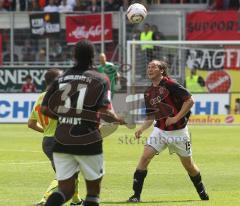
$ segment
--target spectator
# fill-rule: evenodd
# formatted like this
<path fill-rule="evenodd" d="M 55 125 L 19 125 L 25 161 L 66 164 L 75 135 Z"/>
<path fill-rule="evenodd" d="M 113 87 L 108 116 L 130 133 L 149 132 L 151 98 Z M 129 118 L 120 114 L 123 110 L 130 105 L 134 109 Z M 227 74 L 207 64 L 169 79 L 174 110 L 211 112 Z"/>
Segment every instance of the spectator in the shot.
<path fill-rule="evenodd" d="M 3 8 L 7 10 L 8 11 L 10 11 L 12 6 L 12 4 L 11 0 L 3 0 Z"/>
<path fill-rule="evenodd" d="M 41 7 L 40 9 L 39 1 L 37 0 L 32 0 L 30 4 L 29 10 L 32 11 L 42 11 Z"/>
<path fill-rule="evenodd" d="M 98 67 L 98 71 L 101 73 L 105 73 L 108 77 L 110 81 L 110 83 L 111 97 L 113 98 L 115 91 L 116 81 L 119 80 L 120 76 L 119 72 L 118 74 L 118 70 L 117 66 L 112 63 L 107 61 L 106 59 L 106 55 L 103 53 L 102 52 L 99 56 L 100 65 Z"/>
<path fill-rule="evenodd" d="M 187 76 L 186 79 L 186 87 L 189 91 L 193 93 L 196 92 L 204 92 L 205 90 L 205 82 L 203 78 L 201 76 L 197 75 L 197 70 L 194 68 L 192 68 L 191 71 L 190 76 Z"/>
<path fill-rule="evenodd" d="M 229 3 L 229 9 L 239 10 L 240 8 L 240 1 L 238 0 L 230 0 Z"/>
<path fill-rule="evenodd" d="M 234 114 L 240 114 L 240 98 L 236 98 L 235 101 Z"/>
<path fill-rule="evenodd" d="M 31 75 L 27 75 L 25 78 L 26 83 L 22 85 L 22 92 L 27 93 L 31 93 L 36 92 L 36 86 L 32 83 L 32 79 Z"/>
<path fill-rule="evenodd" d="M 67 5 L 70 5 L 73 9 L 76 5 L 78 0 L 67 0 Z M 84 0 L 79 0 L 80 2 Z"/>
<path fill-rule="evenodd" d="M 46 5 L 46 0 L 37 0 L 41 9 L 43 10 Z"/>
<path fill-rule="evenodd" d="M 30 48 L 24 48 L 22 51 L 23 56 L 22 59 L 23 62 L 34 62 L 35 60 L 35 56 Z"/>
<path fill-rule="evenodd" d="M 226 108 L 226 113 L 229 114 L 231 114 L 231 109 L 230 105 L 224 105 L 225 110 Z"/>
<path fill-rule="evenodd" d="M 41 48 L 38 54 L 37 53 L 36 61 L 38 61 L 40 63 L 44 63 L 46 60 L 46 52 L 44 48 Z"/>
<path fill-rule="evenodd" d="M 20 11 L 18 10 L 22 11 L 25 11 L 26 9 L 26 0 L 12 0 L 12 11 Z"/>
<path fill-rule="evenodd" d="M 157 26 L 156 25 L 152 25 L 151 28 L 151 29 L 153 33 L 153 40 L 166 40 L 165 36 L 159 31 Z"/>
<path fill-rule="evenodd" d="M 106 0 L 105 3 L 105 11 L 119 11 L 120 7 L 122 6 L 122 2 L 121 2 L 118 0 Z"/>
<path fill-rule="evenodd" d="M 62 59 L 62 53 L 63 49 L 60 43 L 58 42 L 54 42 L 54 43 L 51 47 L 51 48 L 50 52 L 52 56 L 54 61 L 61 61 Z"/>
<path fill-rule="evenodd" d="M 7 11 L 4 7 L 4 0 L 0 0 L 0 12 L 7 12 Z"/>
<path fill-rule="evenodd" d="M 239 0 L 213 0 L 209 2 L 209 9 L 216 10 L 226 10 L 231 9 L 238 10 L 240 5 Z"/>
<path fill-rule="evenodd" d="M 36 57 L 35 55 L 35 51 L 37 51 L 36 47 L 37 46 L 33 44 L 32 40 L 26 39 L 24 42 L 24 44 L 22 48 L 22 61 L 25 62 L 31 62 L 35 61 Z"/>
<path fill-rule="evenodd" d="M 67 0 L 63 0 L 62 3 L 58 8 L 59 8 L 59 12 L 63 13 L 72 12 L 73 12 L 73 8 L 72 5 L 68 4 L 67 5 Z"/>
<path fill-rule="evenodd" d="M 134 27 L 132 34 L 132 39 L 136 40 L 140 40 L 140 36 L 141 32 L 139 29 L 135 28 Z"/>
<path fill-rule="evenodd" d="M 153 40 L 159 41 L 160 40 L 165 40 L 165 38 L 163 34 L 159 31 L 157 26 L 156 25 L 152 25 L 151 28 L 151 29 L 153 33 Z M 153 52 L 154 54 L 153 53 L 154 58 L 159 58 L 160 54 L 160 47 L 158 46 L 154 46 Z"/>
<path fill-rule="evenodd" d="M 149 24 L 147 23 L 144 24 L 144 29 L 141 33 L 140 36 L 140 40 L 143 41 L 152 41 L 153 39 L 153 31 L 151 31 L 151 28 Z M 146 57 L 146 66 L 153 58 L 153 50 L 154 46 L 151 44 L 145 44 L 141 46 L 142 53 L 143 52 L 144 52 Z M 145 72 L 145 67 L 144 69 L 144 74 Z"/>
<path fill-rule="evenodd" d="M 76 6 L 74 7 L 74 11 L 85 11 L 87 7 L 87 2 L 80 0 L 76 0 Z"/>
<path fill-rule="evenodd" d="M 97 0 L 91 0 L 90 5 L 87 6 L 87 10 L 93 13 L 98 12 L 102 11 L 101 10 L 101 8 L 98 3 Z"/>
<path fill-rule="evenodd" d="M 55 1 L 53 0 L 49 0 L 49 4 L 48 5 L 44 7 L 44 12 L 58 12 L 59 10 L 59 8 L 55 5 Z"/>
<path fill-rule="evenodd" d="M 7 46 L 7 51 L 3 56 L 3 62 L 9 64 L 11 60 L 11 53 L 10 48 L 11 47 Z M 13 55 L 13 60 L 14 62 L 18 62 L 19 60 L 19 58 L 17 54 L 15 52 Z"/>

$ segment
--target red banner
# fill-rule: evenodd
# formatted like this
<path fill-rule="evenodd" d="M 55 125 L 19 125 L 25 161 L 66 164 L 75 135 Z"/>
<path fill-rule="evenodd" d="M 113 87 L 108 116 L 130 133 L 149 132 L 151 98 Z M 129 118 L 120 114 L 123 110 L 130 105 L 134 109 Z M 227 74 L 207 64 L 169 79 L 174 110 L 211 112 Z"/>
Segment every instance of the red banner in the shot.
<path fill-rule="evenodd" d="M 94 43 L 100 43 L 101 41 L 101 15 L 99 14 L 90 14 L 92 15 L 71 16 L 67 16 L 66 19 L 66 39 L 68 43 L 75 43 L 80 40 L 83 39 L 87 39 L 93 42 Z M 105 42 L 108 41 L 106 42 L 112 41 L 112 14 L 105 14 L 104 21 L 104 35 L 105 33 L 104 38 Z"/>
<path fill-rule="evenodd" d="M 210 11 L 208 12 L 194 12 L 187 15 L 186 24 L 186 39 L 189 40 L 239 40 L 240 38 L 240 14 L 236 11 L 220 11 L 212 12 L 214 11 Z"/>
<path fill-rule="evenodd" d="M 3 59 L 2 50 L 2 36 L 0 32 L 0 67 L 2 64 L 3 60 L 2 57 Z"/>

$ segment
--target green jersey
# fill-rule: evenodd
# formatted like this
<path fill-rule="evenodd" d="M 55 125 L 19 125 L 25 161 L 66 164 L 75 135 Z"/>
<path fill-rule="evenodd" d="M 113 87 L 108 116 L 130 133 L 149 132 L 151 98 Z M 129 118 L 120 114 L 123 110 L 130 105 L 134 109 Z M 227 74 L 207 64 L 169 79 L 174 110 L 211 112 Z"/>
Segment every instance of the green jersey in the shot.
<path fill-rule="evenodd" d="M 32 113 L 31 111 L 30 119 L 35 120 L 41 125 L 44 131 L 44 136 L 50 137 L 54 136 L 57 125 L 57 120 L 55 120 L 43 115 L 41 112 L 41 106 L 44 96 L 46 92 L 42 92 L 44 93 L 41 93 L 34 105 L 33 108 Z"/>
<path fill-rule="evenodd" d="M 106 64 L 104 65 L 99 65 L 98 68 L 98 72 L 103 73 L 105 73 L 108 77 L 110 81 L 110 88 L 112 96 L 113 96 L 113 95 L 115 91 L 116 80 L 117 72 L 118 69 L 117 66 L 110 62 L 106 62 Z"/>

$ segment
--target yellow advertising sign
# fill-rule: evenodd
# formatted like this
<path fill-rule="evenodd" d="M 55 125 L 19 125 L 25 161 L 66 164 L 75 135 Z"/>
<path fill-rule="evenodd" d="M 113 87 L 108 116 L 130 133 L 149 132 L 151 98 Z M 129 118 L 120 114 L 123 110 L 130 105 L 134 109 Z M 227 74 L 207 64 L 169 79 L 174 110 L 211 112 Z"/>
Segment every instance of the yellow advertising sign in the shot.
<path fill-rule="evenodd" d="M 204 80 L 206 84 L 206 86 L 204 90 L 205 91 L 213 93 L 217 93 L 234 92 L 240 92 L 240 70 L 232 70 L 226 69 L 222 70 L 212 71 L 201 70 L 197 69 L 197 75 L 202 77 Z M 185 69 L 186 73 L 186 77 L 190 76 L 190 69 L 188 68 Z"/>
<path fill-rule="evenodd" d="M 236 124 L 240 124 L 240 115 L 191 115 L 189 120 L 189 124 L 204 124 L 208 125 L 215 124 L 213 125 L 220 124 L 230 124 L 228 125 Z"/>

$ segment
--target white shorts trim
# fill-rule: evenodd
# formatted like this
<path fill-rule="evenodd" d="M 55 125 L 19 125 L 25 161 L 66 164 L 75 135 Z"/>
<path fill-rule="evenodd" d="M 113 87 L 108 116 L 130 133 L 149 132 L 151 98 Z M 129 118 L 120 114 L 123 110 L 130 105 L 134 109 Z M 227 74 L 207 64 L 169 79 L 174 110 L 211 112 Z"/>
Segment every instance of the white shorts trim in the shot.
<path fill-rule="evenodd" d="M 159 153 L 166 149 L 168 146 L 169 152 L 170 154 L 175 153 L 179 154 L 180 156 L 187 157 L 192 155 L 192 151 L 191 147 L 190 138 L 187 127 L 184 128 L 179 130 L 169 131 L 165 131 L 160 129 L 156 127 L 154 127 L 154 129 L 151 134 L 147 141 L 146 145 L 148 145 L 152 147 Z"/>
<path fill-rule="evenodd" d="M 103 154 L 95 155 L 76 155 L 61 153 L 55 153 L 54 151 L 53 156 L 54 162 L 56 170 L 56 176 L 57 180 L 64 180 L 68 179 L 78 172 L 82 173 L 82 174 L 85 179 L 90 181 L 99 179 L 103 176 L 105 172 L 104 167 Z"/>

